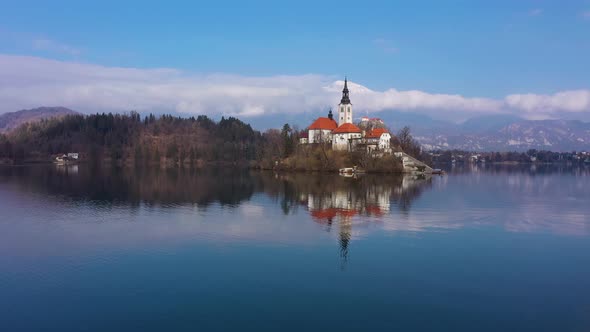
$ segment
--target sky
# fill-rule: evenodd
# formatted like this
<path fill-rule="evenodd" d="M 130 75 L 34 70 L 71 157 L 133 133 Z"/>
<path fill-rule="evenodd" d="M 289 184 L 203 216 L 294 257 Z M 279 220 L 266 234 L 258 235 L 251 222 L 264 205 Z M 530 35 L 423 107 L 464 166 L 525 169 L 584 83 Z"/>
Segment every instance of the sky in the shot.
<path fill-rule="evenodd" d="M 561 118 L 590 120 L 590 0 L 534 1 L 305 1 L 170 1 L 163 3 L 147 1 L 0 1 L 0 113 L 41 106 L 65 106 L 84 113 L 135 111 L 187 115 L 205 114 L 213 116 L 233 115 L 255 124 L 265 117 L 284 115 L 314 117 L 337 105 L 344 76 L 351 82 L 351 99 L 358 116 L 393 111 L 413 112 L 455 122 L 486 114 L 509 114 L 531 119 Z"/>

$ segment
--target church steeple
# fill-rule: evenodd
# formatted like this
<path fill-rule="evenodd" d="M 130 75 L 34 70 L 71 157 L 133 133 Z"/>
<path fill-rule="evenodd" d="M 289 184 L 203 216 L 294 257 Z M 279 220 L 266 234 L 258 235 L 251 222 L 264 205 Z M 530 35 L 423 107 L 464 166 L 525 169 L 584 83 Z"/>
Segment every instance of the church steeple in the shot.
<path fill-rule="evenodd" d="M 342 93 L 342 97 L 339 106 L 338 124 L 339 126 L 345 123 L 352 123 L 353 121 L 352 106 L 349 95 L 349 90 L 347 84 L 347 79 L 345 76 L 344 87 Z"/>
<path fill-rule="evenodd" d="M 351 104 L 349 96 L 349 91 L 347 85 L 347 78 L 345 77 L 344 87 L 342 93 L 342 98 L 340 104 Z"/>

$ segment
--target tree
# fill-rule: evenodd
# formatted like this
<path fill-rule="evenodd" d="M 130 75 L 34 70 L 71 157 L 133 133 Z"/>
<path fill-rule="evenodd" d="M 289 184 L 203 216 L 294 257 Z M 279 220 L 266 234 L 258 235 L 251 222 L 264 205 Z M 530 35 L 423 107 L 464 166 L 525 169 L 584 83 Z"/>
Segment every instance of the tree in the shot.
<path fill-rule="evenodd" d="M 181 149 L 179 153 L 179 165 L 181 166 L 183 165 L 186 158 L 186 153 L 185 149 Z"/>
<path fill-rule="evenodd" d="M 176 160 L 178 156 L 178 147 L 176 143 L 175 142 L 170 142 L 172 143 L 169 143 L 166 152 L 166 158 L 176 161 Z"/>
<path fill-rule="evenodd" d="M 421 147 L 419 143 L 415 140 L 411 134 L 410 128 L 407 125 L 398 132 L 397 137 L 399 141 L 400 146 L 404 152 L 416 158 L 420 158 L 421 154 Z"/>
<path fill-rule="evenodd" d="M 137 164 L 141 164 L 143 161 L 144 155 L 143 157 L 143 152 L 141 146 L 142 145 L 136 145 L 134 155 L 135 163 Z"/>
<path fill-rule="evenodd" d="M 194 147 L 191 146 L 189 153 L 189 160 L 191 165 L 194 164 L 196 157 L 196 153 Z"/>
<path fill-rule="evenodd" d="M 154 162 L 159 163 L 161 162 L 161 158 L 160 153 L 158 148 L 156 147 L 154 155 Z"/>
<path fill-rule="evenodd" d="M 284 124 L 284 125 L 281 131 L 281 135 L 283 148 L 282 154 L 284 158 L 288 157 L 289 156 L 293 153 L 294 149 L 294 143 L 292 139 L 292 133 L 293 135 L 291 128 L 288 124 Z"/>

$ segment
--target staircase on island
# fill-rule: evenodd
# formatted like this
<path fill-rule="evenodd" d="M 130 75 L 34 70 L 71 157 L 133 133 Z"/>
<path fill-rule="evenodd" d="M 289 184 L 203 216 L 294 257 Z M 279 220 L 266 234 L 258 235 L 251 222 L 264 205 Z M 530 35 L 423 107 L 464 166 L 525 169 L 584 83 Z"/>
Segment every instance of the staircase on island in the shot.
<path fill-rule="evenodd" d="M 405 173 L 433 173 L 433 169 L 429 166 L 404 152 L 394 152 L 394 155 L 402 160 L 403 169 Z"/>

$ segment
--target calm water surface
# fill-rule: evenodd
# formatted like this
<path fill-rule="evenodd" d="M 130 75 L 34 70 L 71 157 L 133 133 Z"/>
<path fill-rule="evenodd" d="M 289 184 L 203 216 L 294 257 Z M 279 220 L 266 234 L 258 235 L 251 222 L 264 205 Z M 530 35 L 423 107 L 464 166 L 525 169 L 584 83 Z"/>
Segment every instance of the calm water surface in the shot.
<path fill-rule="evenodd" d="M 357 179 L 328 175 L 259 173 L 233 170 L 202 171 L 99 169 L 82 165 L 69 167 L 41 166 L 0 168 L 0 331 L 327 331 L 414 330 L 437 331 L 590 331 L 590 170 L 586 168 L 550 167 L 469 167 L 452 169 L 447 176 L 420 179 L 388 176 L 365 176 Z"/>

